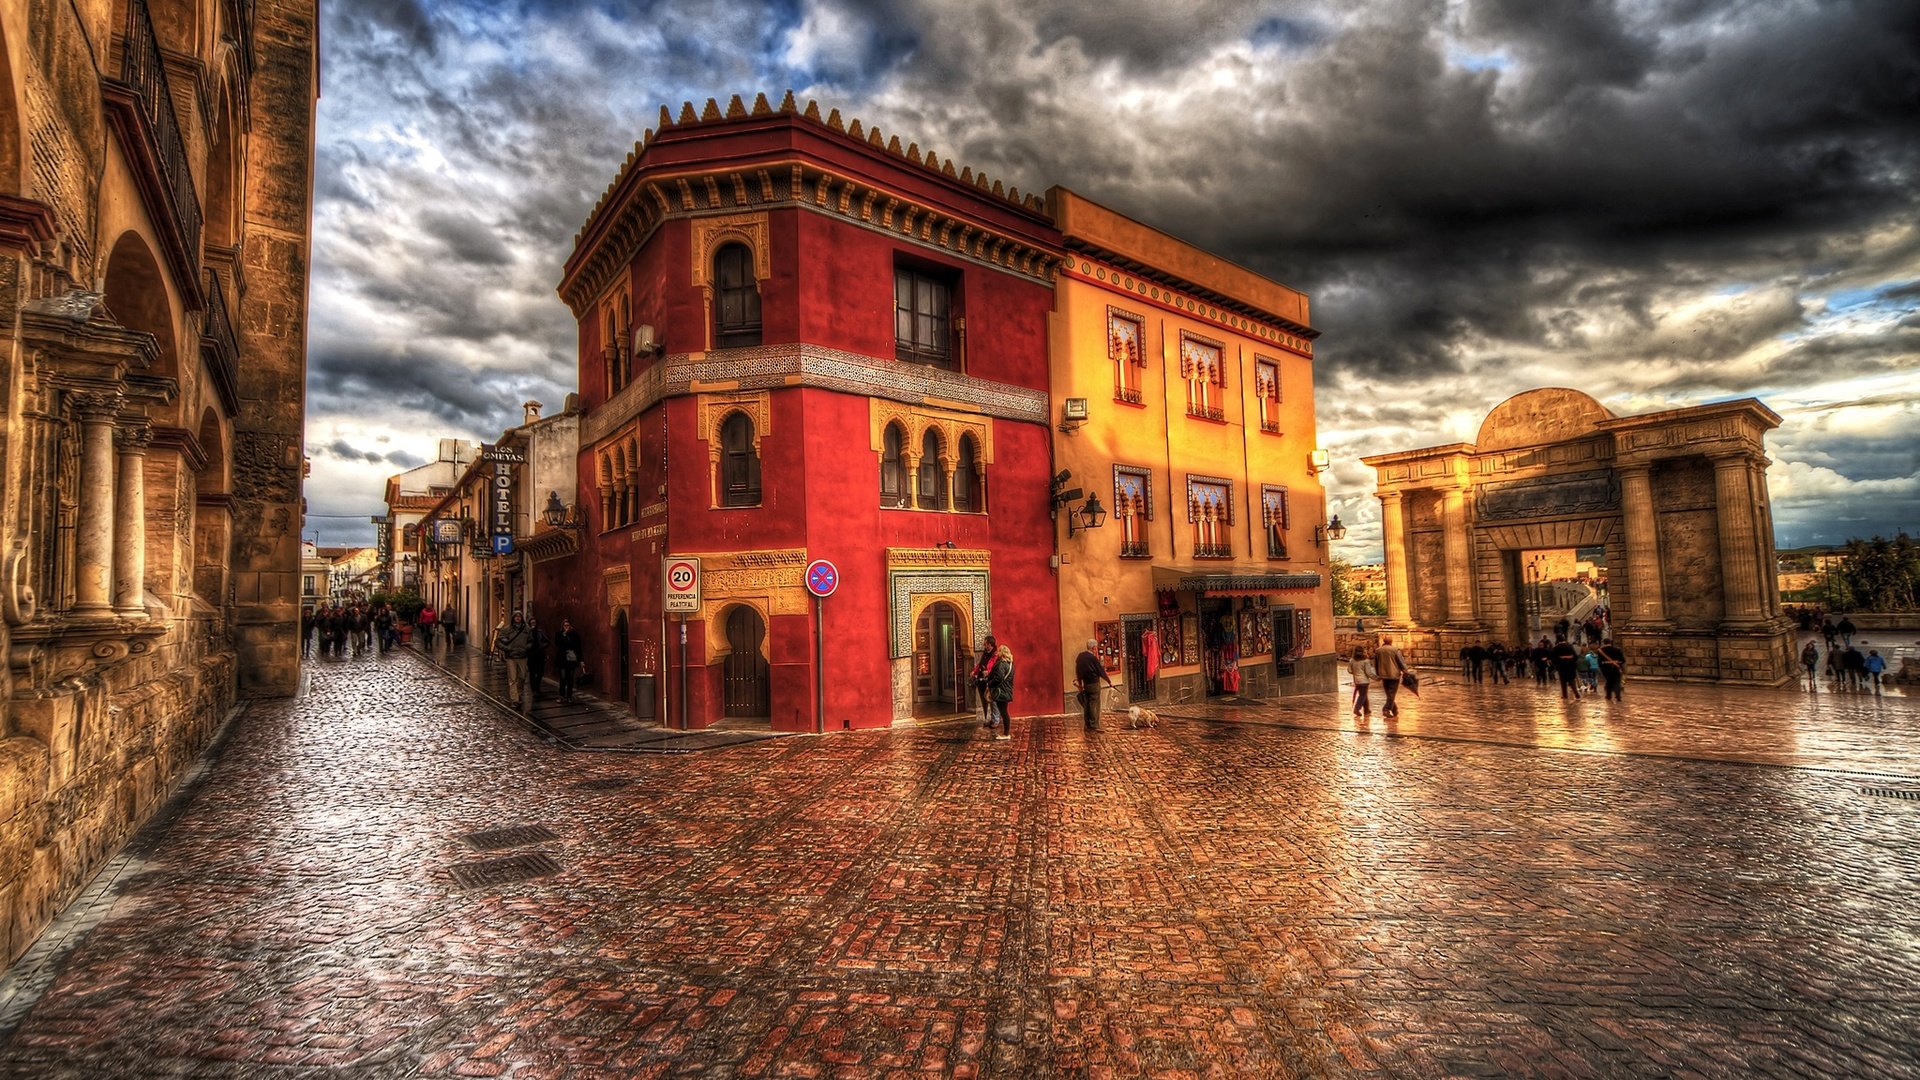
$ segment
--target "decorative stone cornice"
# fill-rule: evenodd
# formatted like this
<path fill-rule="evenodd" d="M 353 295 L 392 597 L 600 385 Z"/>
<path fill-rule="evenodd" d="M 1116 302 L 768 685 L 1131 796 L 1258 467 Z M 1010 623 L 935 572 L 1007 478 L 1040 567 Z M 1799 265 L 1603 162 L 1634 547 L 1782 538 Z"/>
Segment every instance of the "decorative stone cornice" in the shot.
<path fill-rule="evenodd" d="M 197 472 L 205 468 L 207 461 L 206 452 L 194 434 L 185 429 L 169 425 L 154 425 L 152 429 L 153 445 L 157 450 L 178 452 L 190 471 Z"/>
<path fill-rule="evenodd" d="M 1206 320 L 1227 331 L 1260 339 L 1274 348 L 1309 357 L 1320 331 L 1241 301 L 1217 293 L 1165 271 L 1120 259 L 1109 254 L 1086 248 L 1077 257 L 1071 249 L 1060 265 L 1059 274 L 1128 294 L 1135 302 L 1156 306 L 1195 319 Z"/>
<path fill-rule="evenodd" d="M 54 238 L 56 218 L 52 208 L 44 203 L 10 194 L 0 194 L 0 249 L 24 251 L 32 249 Z"/>
<path fill-rule="evenodd" d="M 776 389 L 810 387 L 1031 423 L 1047 424 L 1047 397 L 1045 392 L 971 377 L 928 366 L 881 359 L 808 344 L 786 344 L 745 349 L 670 355 L 638 376 L 608 402 L 588 413 L 581 424 L 581 446 L 588 447 L 620 431 L 631 420 L 666 398 L 704 391 Z"/>

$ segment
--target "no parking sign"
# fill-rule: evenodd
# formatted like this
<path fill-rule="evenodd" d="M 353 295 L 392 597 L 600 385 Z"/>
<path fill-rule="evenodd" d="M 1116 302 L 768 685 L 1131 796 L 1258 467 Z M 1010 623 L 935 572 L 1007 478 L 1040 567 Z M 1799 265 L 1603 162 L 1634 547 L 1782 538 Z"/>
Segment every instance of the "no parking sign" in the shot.
<path fill-rule="evenodd" d="M 824 559 L 816 559 L 807 566 L 805 575 L 807 588 L 812 595 L 822 598 L 832 595 L 837 589 L 839 578 L 837 568 L 831 561 Z"/>

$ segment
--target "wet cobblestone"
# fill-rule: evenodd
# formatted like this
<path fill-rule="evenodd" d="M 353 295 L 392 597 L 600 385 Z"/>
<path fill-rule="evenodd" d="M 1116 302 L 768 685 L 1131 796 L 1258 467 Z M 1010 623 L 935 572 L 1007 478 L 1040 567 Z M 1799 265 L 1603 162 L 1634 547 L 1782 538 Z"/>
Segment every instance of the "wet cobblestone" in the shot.
<path fill-rule="evenodd" d="M 556 749 L 418 662 L 401 657 L 316 665 L 306 697 L 251 706 L 188 804 L 93 899 L 105 916 L 62 956 L 28 955 L 7 977 L 58 973 L 0 1045 L 0 1076 L 1494 1076 L 1920 1076 L 1920 803 L 1864 794 L 1865 786 L 1920 790 L 1920 709 L 1910 700 L 1629 685 L 1626 708 L 1562 704 L 1532 687 L 1431 686 L 1398 723 L 1356 731 L 1338 703 L 1168 709 L 1158 729 L 1084 734 L 1066 717 L 1018 724 L 1011 743 L 966 727 L 779 739 L 686 756 L 581 755 Z M 456 866 L 543 853 L 559 872 L 505 884 L 460 886 Z M 464 836 L 541 825 L 557 837 L 479 853 Z"/>

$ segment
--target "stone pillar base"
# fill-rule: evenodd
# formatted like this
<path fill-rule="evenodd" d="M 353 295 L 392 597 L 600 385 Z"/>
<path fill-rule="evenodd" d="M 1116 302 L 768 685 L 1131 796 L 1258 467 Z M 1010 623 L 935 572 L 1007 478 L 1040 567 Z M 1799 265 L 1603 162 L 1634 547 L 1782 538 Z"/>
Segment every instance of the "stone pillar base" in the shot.
<path fill-rule="evenodd" d="M 1614 636 L 1626 653 L 1628 677 L 1768 687 L 1782 685 L 1796 678 L 1793 634 L 1785 624 L 1745 629 L 1658 629 L 1646 626 L 1622 627 Z"/>

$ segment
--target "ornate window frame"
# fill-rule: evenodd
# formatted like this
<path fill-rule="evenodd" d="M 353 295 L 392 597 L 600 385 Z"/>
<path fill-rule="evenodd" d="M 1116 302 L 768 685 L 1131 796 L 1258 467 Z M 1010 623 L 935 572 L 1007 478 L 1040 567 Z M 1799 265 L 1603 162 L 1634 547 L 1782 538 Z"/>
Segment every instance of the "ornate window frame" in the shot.
<path fill-rule="evenodd" d="M 1291 526 L 1290 496 L 1288 488 L 1282 485 L 1262 484 L 1261 489 L 1261 522 L 1267 538 L 1268 559 L 1283 560 L 1289 558 L 1287 541 L 1287 533 Z"/>
<path fill-rule="evenodd" d="M 1121 521 L 1120 558 L 1152 558 L 1150 532 L 1141 523 L 1153 521 L 1153 472 L 1148 468 L 1115 463 L 1113 467 L 1114 489 L 1114 516 Z M 1129 492 L 1128 477 L 1138 482 L 1137 494 Z M 1138 513 L 1130 514 L 1124 511 L 1138 499 Z"/>
<path fill-rule="evenodd" d="M 1141 378 L 1147 365 L 1146 344 L 1146 321 L 1144 316 L 1109 304 L 1107 308 L 1107 329 L 1108 357 L 1114 373 L 1114 398 L 1117 402 L 1143 406 Z M 1122 327 L 1131 327 L 1132 334 L 1130 348 L 1126 332 Z"/>
<path fill-rule="evenodd" d="M 750 250 L 755 284 L 763 283 L 771 277 L 769 250 L 770 225 L 766 212 L 715 215 L 693 219 L 691 241 L 692 260 L 691 285 L 701 291 L 703 313 L 703 351 L 712 351 L 715 339 L 713 266 L 715 257 L 722 246 L 735 242 L 743 244 Z"/>
<path fill-rule="evenodd" d="M 1188 473 L 1187 482 L 1188 521 L 1192 527 L 1193 553 L 1195 558 L 1232 559 L 1232 531 L 1234 524 L 1234 483 L 1230 478 Z M 1201 510 L 1202 504 L 1201 492 L 1203 488 L 1220 488 L 1219 512 L 1210 517 Z"/>
<path fill-rule="evenodd" d="M 1224 341 L 1183 329 L 1179 333 L 1179 349 L 1182 377 L 1187 387 L 1187 412 L 1190 417 L 1219 422 L 1225 421 L 1224 405 L 1227 376 L 1226 345 Z M 1189 346 L 1213 350 L 1214 359 L 1211 363 L 1197 359 L 1189 350 Z"/>
<path fill-rule="evenodd" d="M 1280 362 L 1275 358 L 1255 353 L 1255 396 L 1258 405 L 1261 431 L 1270 434 L 1280 434 L 1279 407 L 1283 399 Z"/>

